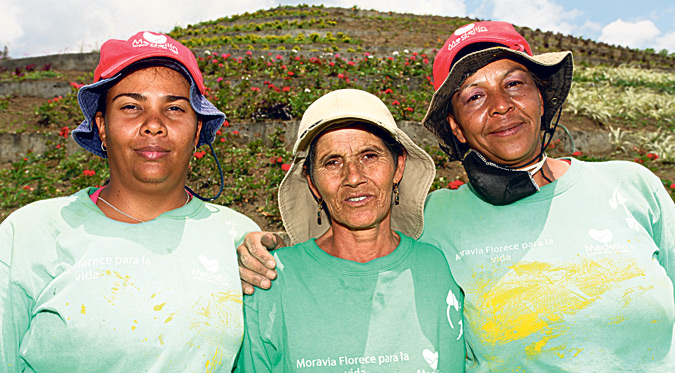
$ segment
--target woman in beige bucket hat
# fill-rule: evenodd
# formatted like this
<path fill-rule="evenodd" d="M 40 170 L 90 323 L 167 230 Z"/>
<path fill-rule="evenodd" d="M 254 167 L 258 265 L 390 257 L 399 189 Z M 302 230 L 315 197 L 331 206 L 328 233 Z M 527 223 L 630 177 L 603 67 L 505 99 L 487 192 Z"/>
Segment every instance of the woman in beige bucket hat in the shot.
<path fill-rule="evenodd" d="M 437 248 L 416 242 L 423 229 L 423 204 L 435 173 L 433 160 L 398 128 L 386 106 L 376 97 L 364 91 L 347 89 L 328 93 L 313 103 L 303 115 L 294 149 L 295 160 L 279 188 L 279 204 L 283 220 L 293 246 L 274 251 L 279 275 L 270 291 L 260 291 L 245 299 L 246 332 L 237 367 L 239 371 L 299 371 L 305 368 L 318 368 L 322 371 L 455 371 L 463 369 L 465 356 L 461 325 L 461 295 L 450 273 L 444 256 Z"/>
<path fill-rule="evenodd" d="M 464 322 L 467 351 L 467 370 L 482 371 L 674 371 L 673 348 L 675 309 L 672 280 L 675 276 L 675 206 L 659 179 L 643 167 L 631 162 L 583 162 L 572 158 L 550 159 L 544 151 L 554 132 L 559 113 L 571 86 L 573 65 L 570 51 L 533 55 L 527 42 L 509 23 L 487 21 L 465 25 L 454 32 L 436 56 L 434 64 L 435 92 L 423 125 L 432 132 L 451 159 L 462 161 L 471 182 L 455 191 L 440 190 L 430 194 L 425 205 L 425 230 L 419 241 L 431 243 L 444 251 L 454 276 L 465 295 Z M 246 277 L 253 283 L 260 284 L 259 277 Z M 239 255 L 251 260 L 243 250 Z"/>

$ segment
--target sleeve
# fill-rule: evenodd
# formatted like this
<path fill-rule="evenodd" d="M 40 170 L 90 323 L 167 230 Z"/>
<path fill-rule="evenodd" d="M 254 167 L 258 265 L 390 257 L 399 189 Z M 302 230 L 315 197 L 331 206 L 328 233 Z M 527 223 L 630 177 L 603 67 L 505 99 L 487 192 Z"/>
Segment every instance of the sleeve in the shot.
<path fill-rule="evenodd" d="M 657 214 L 653 218 L 652 227 L 653 237 L 654 241 L 659 248 L 659 262 L 664 268 L 671 281 L 675 284 L 675 203 L 668 193 L 662 183 L 653 194 L 657 205 Z"/>
<path fill-rule="evenodd" d="M 273 369 L 272 362 L 277 353 L 276 347 L 268 341 L 264 341 L 262 337 L 261 322 L 259 303 L 258 303 L 260 295 L 263 291 L 259 289 L 251 296 L 245 296 L 244 316 L 245 320 L 245 329 L 242 346 L 240 350 L 236 366 L 234 371 L 239 373 L 244 372 L 272 372 Z"/>
<path fill-rule="evenodd" d="M 253 232 L 261 231 L 258 225 L 251 219 L 244 215 L 241 215 L 240 223 L 238 225 L 238 233 L 235 238 L 234 247 L 237 247 L 242 244 L 247 234 Z"/>
<path fill-rule="evenodd" d="M 19 356 L 19 349 L 22 337 L 28 331 L 30 320 L 31 300 L 22 289 L 12 283 L 12 261 L 14 246 L 13 226 L 9 218 L 0 225 L 0 371 L 9 372 L 18 372 L 23 370 L 22 361 Z"/>

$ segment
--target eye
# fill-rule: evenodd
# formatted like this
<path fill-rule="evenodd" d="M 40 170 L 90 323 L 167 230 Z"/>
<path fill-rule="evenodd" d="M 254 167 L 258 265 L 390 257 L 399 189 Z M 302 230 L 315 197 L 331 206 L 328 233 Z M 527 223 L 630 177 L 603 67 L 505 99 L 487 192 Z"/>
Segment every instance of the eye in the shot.
<path fill-rule="evenodd" d="M 513 80 L 506 83 L 506 88 L 512 88 L 517 87 L 523 84 L 523 82 L 519 80 Z"/>
<path fill-rule="evenodd" d="M 369 152 L 364 154 L 363 155 L 363 159 L 367 161 L 371 161 L 376 160 L 379 158 L 379 154 L 373 152 Z"/>
<path fill-rule="evenodd" d="M 479 99 L 480 97 L 480 95 L 479 94 L 475 94 L 470 96 L 469 96 L 466 101 L 468 103 L 472 102 Z"/>
<path fill-rule="evenodd" d="M 339 167 L 340 162 L 336 159 L 332 158 L 333 159 L 330 159 L 325 162 L 324 161 L 323 167 L 327 168 L 328 169 L 333 169 Z"/>
<path fill-rule="evenodd" d="M 122 105 L 120 109 L 124 111 L 131 111 L 140 110 L 140 109 L 137 105 L 129 103 L 130 104 L 126 104 Z"/>

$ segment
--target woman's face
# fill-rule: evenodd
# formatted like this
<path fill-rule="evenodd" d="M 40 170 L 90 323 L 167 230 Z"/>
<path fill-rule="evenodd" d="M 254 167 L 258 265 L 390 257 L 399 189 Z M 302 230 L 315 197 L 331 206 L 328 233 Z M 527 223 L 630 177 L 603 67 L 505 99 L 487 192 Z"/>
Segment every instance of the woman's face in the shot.
<path fill-rule="evenodd" d="M 393 183 L 401 180 L 405 164 L 405 156 L 399 156 L 396 166 L 392 155 L 380 138 L 366 130 L 362 125 L 325 131 L 317 140 L 313 174 L 314 183 L 307 177 L 311 189 L 316 196 L 323 198 L 331 217 L 333 225 L 337 224 L 352 230 L 359 230 L 371 228 L 389 220 L 392 200 Z"/>
<path fill-rule="evenodd" d="M 453 132 L 460 142 L 465 143 L 495 163 L 515 167 L 525 164 L 537 156 L 540 149 L 540 138 L 541 118 L 544 108 L 542 97 L 529 71 L 523 65 L 508 59 L 503 59 L 491 63 L 480 69 L 463 83 L 460 89 L 452 98 L 453 116 L 449 115 L 448 120 Z"/>
<path fill-rule="evenodd" d="M 107 149 L 112 182 L 116 179 L 131 186 L 141 183 L 168 183 L 184 184 L 188 166 L 199 137 L 201 123 L 189 103 L 190 84 L 180 73 L 165 67 L 149 67 L 132 73 L 125 77 L 107 92 L 105 115 L 99 112 L 95 117 L 100 136 Z"/>

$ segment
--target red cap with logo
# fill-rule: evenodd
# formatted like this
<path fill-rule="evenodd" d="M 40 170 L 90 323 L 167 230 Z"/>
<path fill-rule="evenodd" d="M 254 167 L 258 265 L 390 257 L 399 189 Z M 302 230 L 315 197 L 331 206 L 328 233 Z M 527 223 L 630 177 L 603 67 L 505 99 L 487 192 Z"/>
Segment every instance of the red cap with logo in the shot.
<path fill-rule="evenodd" d="M 433 67 L 434 83 L 434 91 L 437 91 L 446 79 L 457 54 L 465 47 L 472 44 L 484 42 L 495 43 L 508 48 L 518 51 L 523 51 L 532 57 L 532 53 L 528 43 L 514 28 L 512 24 L 506 22 L 494 21 L 484 21 L 469 24 L 459 28 L 448 38 L 443 47 L 436 55 Z"/>
<path fill-rule="evenodd" d="M 203 78 L 196 59 L 192 51 L 167 35 L 145 31 L 136 34 L 127 40 L 110 39 L 101 46 L 99 63 L 94 72 L 94 82 L 112 77 L 133 63 L 145 59 L 155 57 L 163 57 L 175 60 L 182 64 L 189 72 L 201 93 L 205 93 Z"/>

